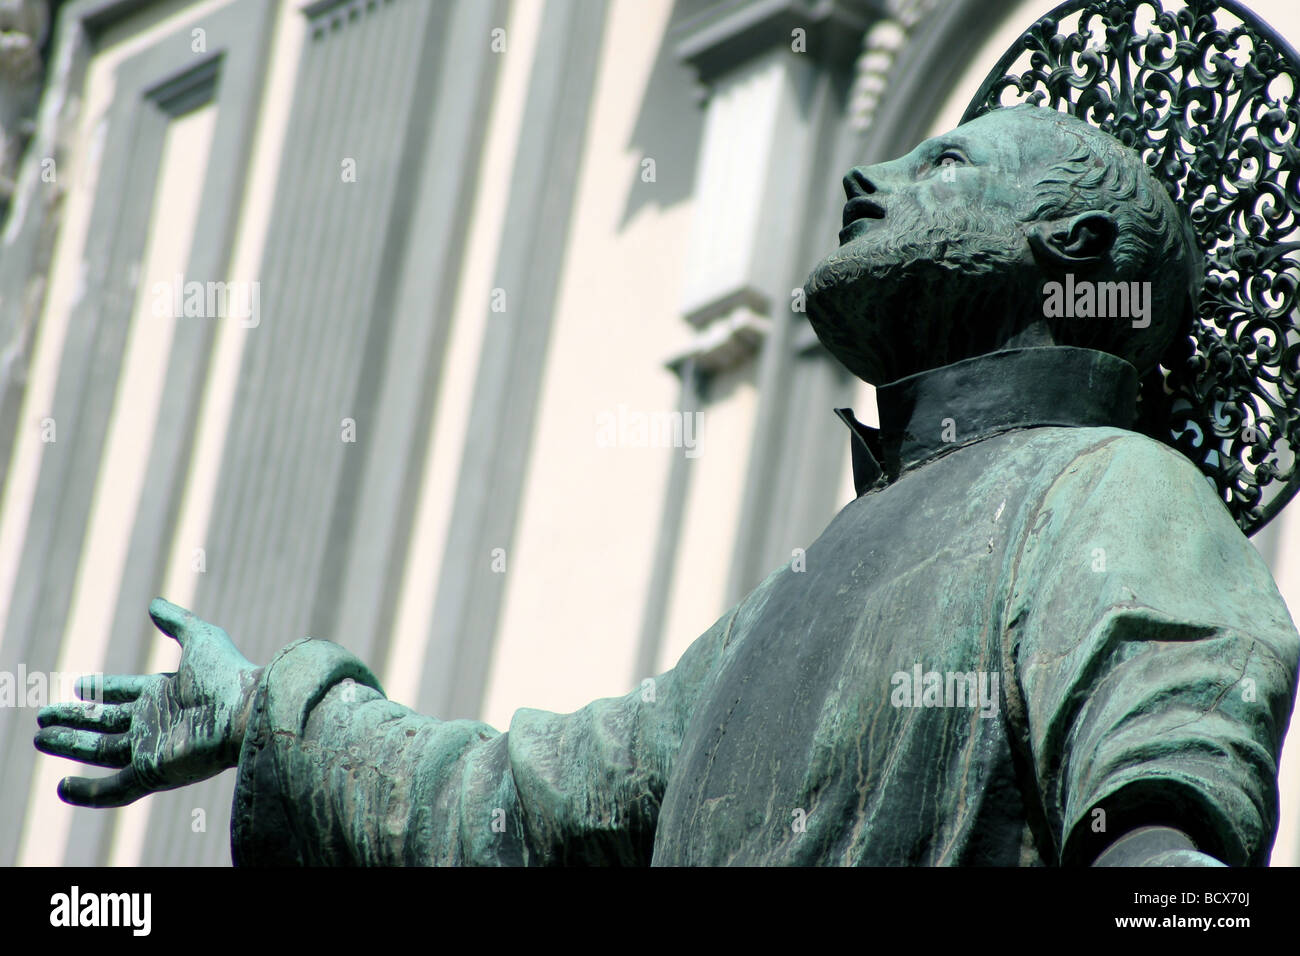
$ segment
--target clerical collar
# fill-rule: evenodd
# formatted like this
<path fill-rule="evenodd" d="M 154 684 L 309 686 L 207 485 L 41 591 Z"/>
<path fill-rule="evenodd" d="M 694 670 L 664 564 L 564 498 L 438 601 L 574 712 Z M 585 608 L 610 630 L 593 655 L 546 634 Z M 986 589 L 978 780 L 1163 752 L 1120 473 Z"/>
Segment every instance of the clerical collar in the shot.
<path fill-rule="evenodd" d="M 852 431 L 852 459 L 855 487 L 858 496 L 894 481 L 904 471 L 954 449 L 1011 429 L 1041 425 L 1131 427 L 1135 417 L 1138 380 L 1136 369 L 1126 361 L 1108 353 L 1076 347 L 1056 346 L 1013 349 L 986 354 L 910 376 L 877 388 L 876 395 L 881 427 L 877 429 L 860 423 L 848 407 L 834 410 Z"/>

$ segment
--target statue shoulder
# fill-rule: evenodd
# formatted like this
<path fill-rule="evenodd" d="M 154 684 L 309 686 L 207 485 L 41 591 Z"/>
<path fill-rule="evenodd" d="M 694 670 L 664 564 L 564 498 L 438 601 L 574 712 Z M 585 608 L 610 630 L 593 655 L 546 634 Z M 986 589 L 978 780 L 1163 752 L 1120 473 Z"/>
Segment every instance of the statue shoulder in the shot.
<path fill-rule="evenodd" d="M 1176 449 L 1139 433 L 1117 428 L 1056 429 L 1073 434 L 1059 436 L 1052 454 L 1044 456 L 1038 471 L 1038 494 L 1031 494 L 1028 528 L 1050 537 L 1094 537 L 1108 530 L 1118 539 L 1147 538 L 1167 540 L 1172 534 L 1187 543 L 1216 541 L 1236 551 L 1253 551 L 1211 482 L 1197 466 Z"/>
<path fill-rule="evenodd" d="M 1027 451 L 1038 454 L 1044 472 L 1054 473 L 1053 485 L 1091 484 L 1104 481 L 1108 484 L 1126 480 L 1132 494 L 1165 493 L 1173 485 L 1195 490 L 1196 497 L 1202 497 L 1201 492 L 1215 498 L 1214 486 L 1193 462 L 1173 447 L 1141 433 L 1113 427 L 1065 428 L 1044 429 L 1042 438 L 1054 448 L 1051 453 L 1043 454 L 1043 441 Z"/>

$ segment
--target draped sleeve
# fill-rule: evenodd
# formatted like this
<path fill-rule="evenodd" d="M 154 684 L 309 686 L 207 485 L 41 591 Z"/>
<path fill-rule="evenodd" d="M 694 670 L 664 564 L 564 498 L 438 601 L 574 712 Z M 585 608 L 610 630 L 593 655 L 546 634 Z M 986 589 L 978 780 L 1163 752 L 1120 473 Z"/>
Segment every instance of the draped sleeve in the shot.
<path fill-rule="evenodd" d="M 1191 835 L 1199 849 L 1233 866 L 1266 864 L 1277 822 L 1277 764 L 1295 693 L 1300 638 L 1266 565 L 1198 471 L 1178 453 L 1141 436 L 1126 433 L 1090 448 L 1057 477 L 1024 531 L 1004 621 L 1003 650 L 1013 731 L 1025 758 L 1045 840 L 1062 864 L 1089 864 L 1106 845 L 1138 826 L 1161 823 Z"/>
<path fill-rule="evenodd" d="M 471 720 L 440 721 L 386 699 L 378 682 L 360 661 L 337 644 L 304 638 L 281 651 L 263 673 L 241 751 L 232 816 L 232 854 L 237 865 L 486 865 L 649 864 L 663 791 L 685 727 L 716 655 L 728 639 L 734 609 L 699 638 L 673 669 L 621 698 L 598 700 L 570 715 L 519 709 L 505 734 Z"/>

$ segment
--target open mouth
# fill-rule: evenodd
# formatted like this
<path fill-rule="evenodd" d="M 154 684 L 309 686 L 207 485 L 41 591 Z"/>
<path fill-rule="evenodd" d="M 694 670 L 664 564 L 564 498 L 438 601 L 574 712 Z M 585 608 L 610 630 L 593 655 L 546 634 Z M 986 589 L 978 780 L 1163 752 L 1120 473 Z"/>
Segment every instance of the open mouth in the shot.
<path fill-rule="evenodd" d="M 868 220 L 885 218 L 885 211 L 881 205 L 865 197 L 856 197 L 845 204 L 843 211 L 843 227 L 839 234 L 839 240 L 841 245 L 856 237 L 865 227 Z"/>
<path fill-rule="evenodd" d="M 883 219 L 885 214 L 884 208 L 874 201 L 866 197 L 857 197 L 848 201 L 843 208 L 843 216 L 842 227 L 846 228 L 853 223 L 860 220 L 869 218 L 874 219 Z"/>

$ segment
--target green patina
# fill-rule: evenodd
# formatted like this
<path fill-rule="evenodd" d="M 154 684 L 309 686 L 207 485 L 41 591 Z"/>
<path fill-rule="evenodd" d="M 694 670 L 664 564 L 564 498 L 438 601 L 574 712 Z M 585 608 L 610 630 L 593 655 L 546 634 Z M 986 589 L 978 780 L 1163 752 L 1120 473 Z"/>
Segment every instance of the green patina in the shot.
<path fill-rule="evenodd" d="M 851 171 L 842 244 L 809 277 L 809 316 L 828 350 L 878 389 L 881 429 L 851 424 L 858 493 L 798 562 L 777 570 L 704 633 L 653 686 L 564 715 L 521 709 L 504 734 L 475 721 L 440 721 L 386 700 L 371 671 L 339 645 L 302 639 L 257 669 L 221 630 L 161 600 L 149 608 L 156 624 L 184 647 L 178 674 L 105 679 L 105 706 L 63 705 L 40 712 L 39 749 L 121 771 L 103 780 L 65 780 L 59 794 L 79 806 L 116 806 L 238 766 L 232 845 L 238 864 L 873 864 L 877 865 L 1262 864 L 1277 826 L 1276 765 L 1294 696 L 1300 640 L 1266 567 L 1194 464 L 1137 430 L 1139 381 L 1192 314 L 1197 254 L 1180 212 L 1129 150 L 1082 122 L 1034 107 L 992 112 L 891 162 Z M 1043 289 L 1068 274 L 1073 282 L 1153 282 L 1146 322 L 1046 315 Z M 901 694 L 900 674 L 953 675 L 992 692 L 964 702 L 927 692 Z"/>

